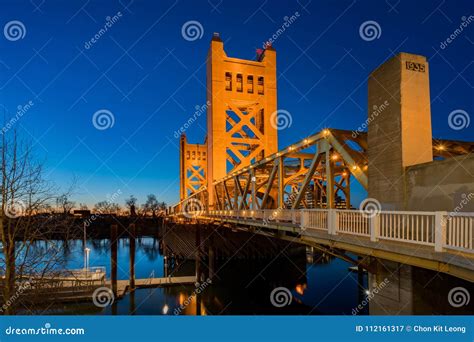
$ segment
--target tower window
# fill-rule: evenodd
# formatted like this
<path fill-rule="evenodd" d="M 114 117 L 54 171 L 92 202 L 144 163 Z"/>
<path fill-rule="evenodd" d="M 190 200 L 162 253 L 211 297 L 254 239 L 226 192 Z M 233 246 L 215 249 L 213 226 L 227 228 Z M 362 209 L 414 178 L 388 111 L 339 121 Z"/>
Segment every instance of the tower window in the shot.
<path fill-rule="evenodd" d="M 263 95 L 264 93 L 264 77 L 260 76 L 259 78 L 258 76 L 258 93 L 259 95 Z"/>
<path fill-rule="evenodd" d="M 227 91 L 231 91 L 232 89 L 232 74 L 230 72 L 226 72 L 225 75 L 225 88 Z"/>
<path fill-rule="evenodd" d="M 250 75 L 248 76 L 247 77 L 247 92 L 251 94 L 253 94 L 254 90 L 254 82 L 253 77 L 254 76 Z"/>
<path fill-rule="evenodd" d="M 237 74 L 236 80 L 237 84 L 236 88 L 237 92 L 242 92 L 243 90 L 243 79 L 242 74 Z"/>

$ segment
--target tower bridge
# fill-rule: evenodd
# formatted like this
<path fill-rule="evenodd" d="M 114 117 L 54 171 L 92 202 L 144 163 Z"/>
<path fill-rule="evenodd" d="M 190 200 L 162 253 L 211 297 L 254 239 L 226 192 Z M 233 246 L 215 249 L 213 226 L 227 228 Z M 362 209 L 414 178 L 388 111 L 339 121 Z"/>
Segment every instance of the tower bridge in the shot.
<path fill-rule="evenodd" d="M 227 57 L 220 35 L 215 34 L 211 41 L 207 62 L 207 136 L 204 144 L 189 144 L 183 134 L 180 141 L 180 202 L 169 209 L 168 220 L 189 224 L 204 222 L 300 242 L 342 257 L 348 252 L 362 256 L 369 256 L 444 272 L 474 282 L 474 142 L 451 141 L 432 138 L 428 62 L 424 56 L 405 53 L 398 54 L 374 70 L 368 79 L 368 107 L 367 132 L 327 128 L 278 151 L 278 123 L 276 73 L 276 51 L 270 46 L 258 53 L 255 61 Z M 356 210 L 351 197 L 351 185 L 356 180 L 369 194 Z"/>

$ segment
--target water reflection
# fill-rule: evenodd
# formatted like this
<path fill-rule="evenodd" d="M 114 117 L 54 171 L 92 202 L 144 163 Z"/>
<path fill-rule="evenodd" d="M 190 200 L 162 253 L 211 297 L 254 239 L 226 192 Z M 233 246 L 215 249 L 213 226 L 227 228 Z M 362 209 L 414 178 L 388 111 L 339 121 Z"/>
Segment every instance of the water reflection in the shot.
<path fill-rule="evenodd" d="M 472 303 L 456 309 L 448 303 L 448 293 L 454 286 L 462 286 L 474 294 L 472 284 L 443 274 L 386 261 L 371 259 L 371 273 L 353 267 L 351 263 L 332 256 L 324 251 L 265 236 L 219 228 L 175 226 L 164 229 L 156 237 L 139 237 L 136 242 L 136 278 L 197 275 L 200 283 L 192 285 L 178 285 L 161 288 L 144 288 L 135 290 L 105 309 L 96 308 L 89 303 L 63 306 L 51 309 L 46 313 L 121 315 L 239 315 L 268 314 L 272 315 L 301 314 L 358 315 L 415 314 L 474 314 Z M 88 241 L 91 266 L 105 266 L 110 273 L 110 241 L 106 239 Z M 118 279 L 129 279 L 129 238 L 122 238 L 118 244 Z M 83 261 L 83 242 L 70 240 L 64 247 L 64 252 L 67 256 L 69 268 L 81 268 Z M 275 308 L 270 299 L 270 294 L 277 286 L 291 290 L 292 304 Z"/>

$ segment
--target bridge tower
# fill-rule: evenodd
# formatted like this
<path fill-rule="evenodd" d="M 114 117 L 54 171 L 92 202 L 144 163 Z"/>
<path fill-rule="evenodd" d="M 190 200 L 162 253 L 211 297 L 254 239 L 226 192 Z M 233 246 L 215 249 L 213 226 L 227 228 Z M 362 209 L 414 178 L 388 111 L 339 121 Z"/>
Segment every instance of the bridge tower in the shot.
<path fill-rule="evenodd" d="M 215 200 L 213 182 L 224 177 L 229 173 L 244 168 L 253 162 L 260 160 L 271 154 L 276 153 L 278 149 L 276 124 L 271 125 L 275 118 L 277 107 L 276 51 L 270 46 L 259 54 L 256 61 L 228 57 L 224 50 L 224 44 L 216 32 L 212 38 L 207 60 L 207 97 L 209 106 L 207 113 L 207 125 L 208 137 L 207 146 L 208 156 L 207 179 L 209 198 L 209 207 L 213 209 Z"/>
<path fill-rule="evenodd" d="M 433 161 L 433 154 L 428 61 L 424 56 L 406 53 L 399 53 L 372 72 L 368 81 L 368 105 L 369 109 L 368 128 L 368 151 L 369 172 L 368 196 L 380 201 L 384 210 L 406 210 L 406 169 L 411 166 Z M 381 110 L 371 111 L 376 108 Z"/>
<path fill-rule="evenodd" d="M 207 143 L 201 144 L 188 144 L 185 133 L 180 136 L 180 200 L 183 200 L 193 193 L 202 189 L 206 186 L 207 168 Z"/>

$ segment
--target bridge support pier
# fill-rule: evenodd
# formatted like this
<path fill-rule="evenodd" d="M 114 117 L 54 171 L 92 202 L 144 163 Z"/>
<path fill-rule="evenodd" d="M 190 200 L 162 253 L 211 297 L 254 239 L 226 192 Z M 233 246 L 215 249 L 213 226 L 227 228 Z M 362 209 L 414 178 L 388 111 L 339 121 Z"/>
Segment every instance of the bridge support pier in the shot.
<path fill-rule="evenodd" d="M 368 283 L 369 287 L 369 313 L 372 315 L 414 315 L 413 298 L 413 289 L 412 266 L 379 259 L 375 262 L 376 274 L 369 273 Z"/>
<path fill-rule="evenodd" d="M 129 244 L 130 252 L 129 250 L 130 256 L 130 282 L 129 280 L 130 286 L 130 291 L 134 291 L 135 287 L 135 260 L 136 238 L 136 231 L 135 224 L 130 224 L 129 227 Z"/>
<path fill-rule="evenodd" d="M 111 242 L 111 281 L 112 291 L 115 297 L 117 296 L 117 263 L 118 249 L 117 251 L 118 245 L 118 229 L 117 225 L 111 225 L 111 238 L 110 236 Z"/>

